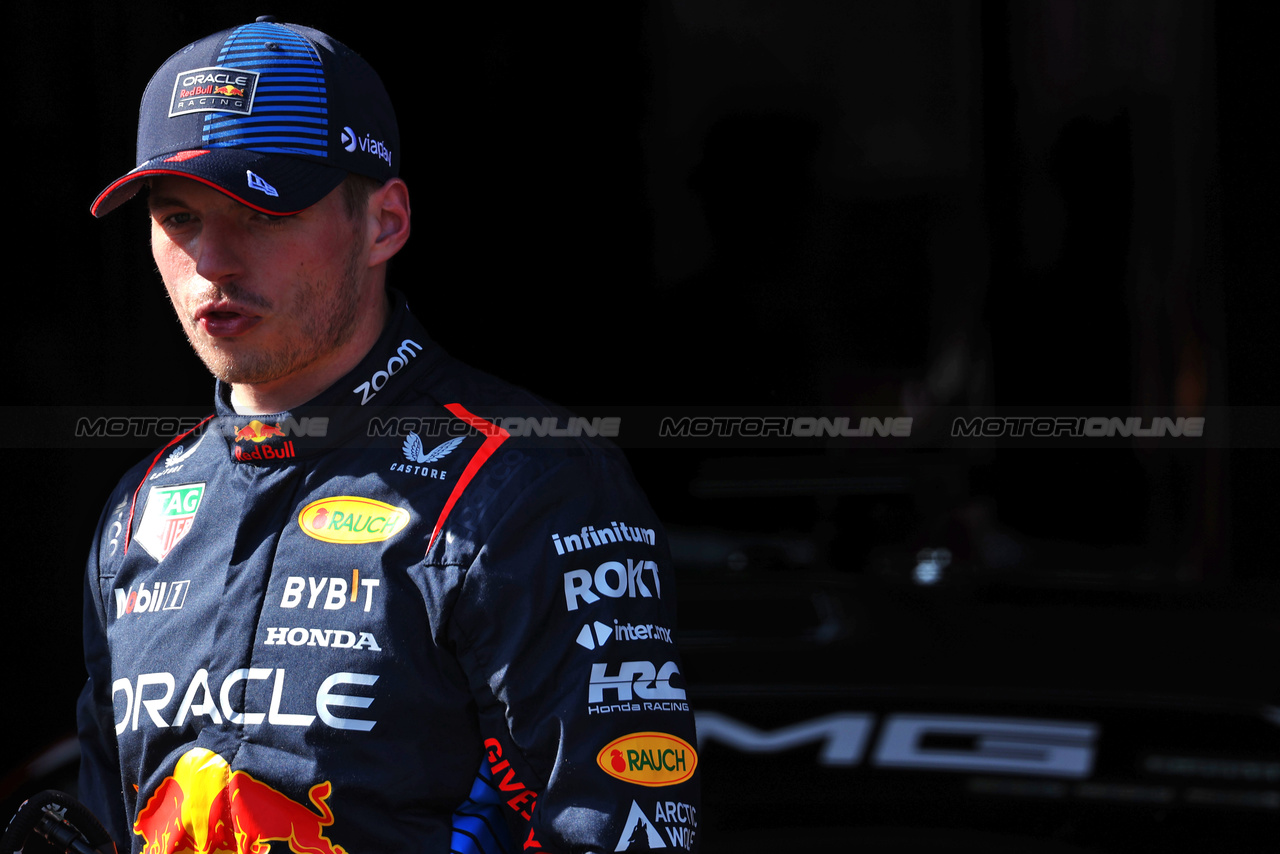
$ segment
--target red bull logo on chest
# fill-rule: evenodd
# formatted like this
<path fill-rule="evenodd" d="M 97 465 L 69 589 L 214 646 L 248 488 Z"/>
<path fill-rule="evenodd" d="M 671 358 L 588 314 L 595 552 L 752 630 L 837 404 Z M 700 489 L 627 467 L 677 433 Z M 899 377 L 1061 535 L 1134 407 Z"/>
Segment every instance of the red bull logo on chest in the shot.
<path fill-rule="evenodd" d="M 244 771 L 232 771 L 223 756 L 203 748 L 191 748 L 176 762 L 174 773 L 161 783 L 134 821 L 133 832 L 144 839 L 143 854 L 263 854 L 272 849 L 271 842 L 284 842 L 294 854 L 347 854 L 344 848 L 334 845 L 324 833 L 334 822 L 334 816 L 326 802 L 332 792 L 329 780 L 310 787 L 308 795 L 312 808 L 295 801 Z"/>

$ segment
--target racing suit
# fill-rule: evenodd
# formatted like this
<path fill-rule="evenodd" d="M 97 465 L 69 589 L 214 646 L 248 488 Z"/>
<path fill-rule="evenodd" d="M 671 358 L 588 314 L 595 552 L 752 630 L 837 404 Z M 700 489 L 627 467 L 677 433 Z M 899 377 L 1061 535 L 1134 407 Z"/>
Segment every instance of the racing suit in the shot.
<path fill-rule="evenodd" d="M 290 412 L 254 417 L 234 414 L 227 387 L 219 383 L 215 414 L 125 475 L 106 506 L 88 562 L 85 617 L 87 680 L 78 708 L 82 748 L 81 796 L 126 850 L 178 852 L 444 852 L 697 850 L 698 790 L 694 728 L 673 637 L 674 587 L 666 538 L 618 450 L 590 436 L 602 423 L 574 420 L 523 392 L 454 360 L 433 344 L 399 295 L 381 339 L 357 368 L 316 399 Z"/>

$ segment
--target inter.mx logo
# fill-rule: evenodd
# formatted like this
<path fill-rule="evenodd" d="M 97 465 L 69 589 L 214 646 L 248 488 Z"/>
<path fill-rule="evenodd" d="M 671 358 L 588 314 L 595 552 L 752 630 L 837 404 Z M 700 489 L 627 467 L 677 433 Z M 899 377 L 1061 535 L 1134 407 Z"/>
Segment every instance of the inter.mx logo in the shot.
<path fill-rule="evenodd" d="M 589 650 L 604 646 L 611 639 L 622 641 L 635 641 L 654 640 L 669 643 L 673 642 L 670 628 L 652 624 L 620 624 L 615 620 L 613 625 L 608 625 L 597 620 L 592 623 L 584 624 L 576 638 L 576 643 Z"/>
<path fill-rule="evenodd" d="M 166 610 L 177 610 L 182 608 L 189 586 L 190 580 L 168 582 L 155 582 L 149 586 L 141 585 L 135 590 L 132 586 L 127 589 L 115 588 L 116 618 L 119 619 L 127 614 L 138 614 Z"/>

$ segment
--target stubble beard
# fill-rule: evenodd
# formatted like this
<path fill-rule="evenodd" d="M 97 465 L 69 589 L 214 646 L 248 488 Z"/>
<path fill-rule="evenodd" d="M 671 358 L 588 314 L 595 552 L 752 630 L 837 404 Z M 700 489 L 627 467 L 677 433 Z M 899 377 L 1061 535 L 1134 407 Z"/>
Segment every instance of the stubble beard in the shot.
<path fill-rule="evenodd" d="M 340 280 L 334 284 L 312 280 L 300 283 L 290 294 L 295 306 L 314 308 L 294 316 L 300 321 L 273 349 L 254 349 L 221 345 L 198 336 L 193 328 L 183 323 L 191 345 L 213 376 L 232 385 L 251 385 L 275 381 L 304 370 L 324 356 L 343 347 L 355 334 L 362 281 L 361 274 L 362 247 L 358 241 L 353 241 Z M 219 287 L 227 298 L 269 310 L 276 306 L 261 298 L 240 289 L 233 282 Z"/>

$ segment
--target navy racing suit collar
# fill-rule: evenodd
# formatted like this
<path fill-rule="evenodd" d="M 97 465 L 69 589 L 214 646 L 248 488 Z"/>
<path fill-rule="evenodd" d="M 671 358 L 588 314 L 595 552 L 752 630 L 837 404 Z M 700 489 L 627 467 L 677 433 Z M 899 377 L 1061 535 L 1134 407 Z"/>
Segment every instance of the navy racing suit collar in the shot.
<path fill-rule="evenodd" d="M 393 308 L 387 324 L 377 342 L 354 369 L 312 400 L 286 412 L 252 415 L 237 414 L 230 402 L 231 385 L 217 380 L 215 394 L 216 418 L 207 425 L 222 434 L 232 460 L 261 466 L 285 463 L 339 446 L 361 445 L 369 434 L 370 420 L 376 413 L 399 400 L 443 353 L 410 311 L 405 295 L 394 289 L 388 289 Z"/>

